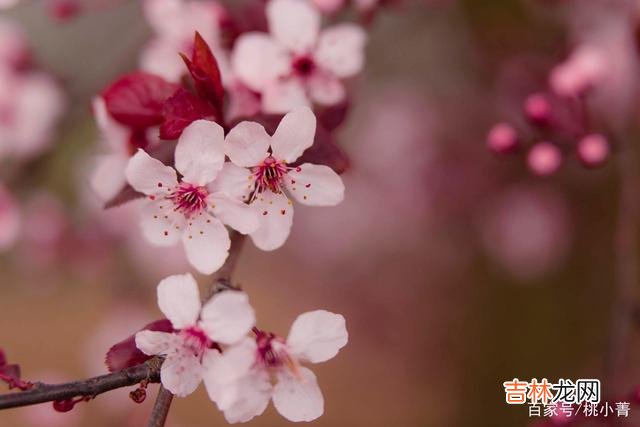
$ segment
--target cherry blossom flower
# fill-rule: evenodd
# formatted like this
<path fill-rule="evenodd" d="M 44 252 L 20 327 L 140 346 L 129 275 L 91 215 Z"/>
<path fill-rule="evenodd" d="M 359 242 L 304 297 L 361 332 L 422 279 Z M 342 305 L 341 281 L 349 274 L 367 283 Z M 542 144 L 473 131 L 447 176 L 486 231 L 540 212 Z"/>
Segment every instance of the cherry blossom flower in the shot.
<path fill-rule="evenodd" d="M 189 125 L 182 133 L 175 151 L 175 169 L 153 158 L 141 149 L 130 159 L 126 169 L 127 180 L 134 189 L 147 195 L 150 202 L 142 209 L 141 227 L 146 238 L 153 244 L 161 246 L 172 246 L 181 238 L 190 264 L 203 274 L 211 274 L 221 267 L 227 257 L 230 241 L 224 223 L 244 234 L 253 233 L 259 225 L 256 215 L 247 205 L 221 191 L 212 191 L 206 186 L 213 182 L 224 164 L 224 139 L 222 127 L 212 121 L 198 120 Z M 183 176 L 178 181 L 176 170 Z"/>
<path fill-rule="evenodd" d="M 215 358 L 218 352 L 218 344 L 231 345 L 241 341 L 247 334 L 255 322 L 254 312 L 245 293 L 236 291 L 227 291 L 217 294 L 202 306 L 197 284 L 190 274 L 170 276 L 159 283 L 157 290 L 158 305 L 163 314 L 170 320 L 176 332 L 171 333 L 145 330 L 137 333 L 135 337 L 136 346 L 147 355 L 165 355 L 161 370 L 161 384 L 174 394 L 183 397 L 192 393 L 198 386 L 202 378 L 204 370 L 210 359 Z"/>
<path fill-rule="evenodd" d="M 256 338 L 248 337 L 226 350 L 220 357 L 213 359 L 203 378 L 210 398 L 214 401 L 230 423 L 245 422 L 262 413 L 272 398 L 278 413 L 291 421 L 312 421 L 324 413 L 324 399 L 314 374 L 311 370 L 300 365 L 301 362 L 318 363 L 331 359 L 348 343 L 348 336 L 344 317 L 324 310 L 317 310 L 301 314 L 293 323 L 287 339 L 254 328 Z M 271 376 L 275 377 L 276 383 L 272 385 Z"/>
<path fill-rule="evenodd" d="M 9 249 L 16 241 L 20 233 L 22 221 L 15 201 L 7 189 L 0 182 L 0 252 Z"/>
<path fill-rule="evenodd" d="M 0 0 L 0 10 L 4 9 L 8 9 L 13 7 L 16 6 L 19 2 L 19 0 Z"/>
<path fill-rule="evenodd" d="M 321 17 L 318 10 L 305 0 L 272 0 L 267 6 L 266 10 L 270 33 L 249 32 L 239 38 L 232 54 L 231 63 L 234 74 L 251 89 L 262 94 L 262 102 L 263 110 L 268 113 L 286 113 L 295 107 L 309 105 L 313 102 L 322 105 L 335 105 L 345 99 L 345 90 L 342 80 L 357 75 L 362 68 L 364 57 L 363 53 L 366 37 L 364 30 L 355 24 L 345 23 L 320 31 Z"/>
<path fill-rule="evenodd" d="M 215 185 L 227 193 L 249 201 L 251 207 L 259 219 L 260 226 L 250 234 L 256 246 L 264 250 L 274 250 L 284 244 L 290 232 L 293 218 L 293 207 L 284 190 L 302 204 L 313 206 L 334 206 L 342 202 L 344 195 L 344 185 L 340 177 L 328 166 L 305 163 L 299 166 L 291 166 L 313 143 L 316 126 L 315 115 L 306 107 L 300 107 L 284 116 L 273 136 L 269 136 L 262 125 L 254 122 L 242 122 L 231 130 L 225 140 L 226 152 L 233 164 L 227 163 Z"/>

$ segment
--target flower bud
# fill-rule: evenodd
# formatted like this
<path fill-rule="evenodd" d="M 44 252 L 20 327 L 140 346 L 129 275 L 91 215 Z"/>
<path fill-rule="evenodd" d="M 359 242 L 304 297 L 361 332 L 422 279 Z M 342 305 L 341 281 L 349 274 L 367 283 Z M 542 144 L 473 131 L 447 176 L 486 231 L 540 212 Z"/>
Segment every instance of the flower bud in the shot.
<path fill-rule="evenodd" d="M 488 148 L 493 152 L 499 154 L 504 154 L 512 152 L 516 150 L 518 146 L 518 136 L 514 128 L 510 125 L 506 123 L 498 123 L 493 126 L 488 134 L 486 143 Z"/>
<path fill-rule="evenodd" d="M 524 103 L 524 112 L 526 116 L 533 124 L 544 125 L 548 124 L 551 116 L 551 106 L 548 99 L 544 94 L 536 93 L 527 97 Z"/>
<path fill-rule="evenodd" d="M 529 152 L 527 158 L 527 163 L 530 170 L 537 175 L 542 176 L 549 176 L 556 172 L 559 168 L 562 162 L 562 154 L 557 146 L 549 142 L 538 142 Z"/>
<path fill-rule="evenodd" d="M 602 165 L 608 158 L 610 151 L 609 144 L 606 138 L 600 134 L 590 134 L 585 136 L 578 142 L 577 149 L 577 153 L 578 157 L 583 164 L 588 167 L 596 167 Z"/>

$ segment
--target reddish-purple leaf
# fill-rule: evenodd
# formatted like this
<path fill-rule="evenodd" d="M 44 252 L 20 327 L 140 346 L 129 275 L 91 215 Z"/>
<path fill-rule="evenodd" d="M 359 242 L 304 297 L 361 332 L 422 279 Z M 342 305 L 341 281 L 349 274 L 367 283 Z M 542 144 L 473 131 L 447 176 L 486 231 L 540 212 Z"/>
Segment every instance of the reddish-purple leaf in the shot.
<path fill-rule="evenodd" d="M 196 90 L 199 96 L 210 103 L 214 108 L 218 117 L 222 117 L 224 97 L 224 88 L 222 83 L 220 70 L 216 59 L 207 43 L 197 31 L 195 34 L 193 52 L 190 59 L 186 56 L 182 54 L 181 56 L 187 67 L 194 81 Z"/>
<path fill-rule="evenodd" d="M 218 121 L 218 117 L 213 107 L 190 92 L 181 87 L 173 96 L 166 100 L 163 110 L 164 120 L 160 128 L 160 138 L 166 140 L 177 139 L 185 128 L 192 122 L 200 119 L 204 119 L 214 121 Z"/>
<path fill-rule="evenodd" d="M 135 333 L 127 338 L 111 347 L 106 356 L 105 362 L 110 372 L 114 372 L 143 363 L 152 357 L 143 353 L 136 347 L 135 340 Z M 140 330 L 145 330 L 167 332 L 172 332 L 174 331 L 170 321 L 166 318 L 152 322 Z"/>
<path fill-rule="evenodd" d="M 19 364 L 8 364 L 4 352 L 0 348 L 0 381 L 3 381 L 8 384 L 9 389 L 15 388 L 19 388 L 21 390 L 27 390 L 33 387 L 33 384 L 30 382 L 21 380 L 21 372 Z"/>
<path fill-rule="evenodd" d="M 143 129 L 161 124 L 163 120 L 162 109 L 164 103 L 180 86 L 168 82 L 158 76 L 143 72 L 133 72 L 122 77 L 105 89 L 102 95 L 105 101 L 107 109 L 113 118 L 122 124 L 135 129 Z"/>

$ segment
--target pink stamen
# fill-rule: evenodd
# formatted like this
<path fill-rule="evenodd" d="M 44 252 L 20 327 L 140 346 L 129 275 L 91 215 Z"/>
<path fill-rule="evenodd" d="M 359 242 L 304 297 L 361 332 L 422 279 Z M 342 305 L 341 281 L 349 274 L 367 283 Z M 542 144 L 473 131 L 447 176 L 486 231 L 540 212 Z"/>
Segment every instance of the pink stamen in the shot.
<path fill-rule="evenodd" d="M 199 328 L 195 327 L 191 327 L 181 330 L 180 334 L 184 340 L 185 345 L 191 349 L 196 356 L 201 356 L 206 348 L 211 348 L 214 344 L 207 336 L 204 331 Z"/>
<path fill-rule="evenodd" d="M 316 67 L 315 62 L 311 56 L 306 55 L 302 55 L 293 58 L 291 65 L 295 75 L 299 77 L 309 77 L 314 71 Z"/>
<path fill-rule="evenodd" d="M 283 178 L 291 168 L 288 168 L 285 163 L 277 160 L 271 156 L 269 156 L 259 165 L 253 168 L 253 173 L 255 180 L 255 191 L 254 195 L 269 190 L 277 194 L 281 193 L 282 191 Z"/>
<path fill-rule="evenodd" d="M 208 190 L 202 186 L 197 186 L 184 182 L 182 182 L 176 190 L 166 197 L 173 202 L 175 211 L 183 213 L 187 217 L 193 216 L 204 210 L 206 206 L 206 199 L 209 194 Z"/>

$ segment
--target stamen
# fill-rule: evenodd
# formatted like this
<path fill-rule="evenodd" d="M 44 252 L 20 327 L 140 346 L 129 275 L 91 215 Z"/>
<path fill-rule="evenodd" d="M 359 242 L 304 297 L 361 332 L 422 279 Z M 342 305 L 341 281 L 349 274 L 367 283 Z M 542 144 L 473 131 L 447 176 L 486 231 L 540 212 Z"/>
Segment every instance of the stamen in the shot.
<path fill-rule="evenodd" d="M 174 206 L 173 210 L 181 213 L 185 215 L 185 217 L 189 218 L 203 211 L 207 207 L 206 199 L 209 194 L 208 190 L 204 187 L 182 182 L 176 190 L 166 197 L 173 202 Z"/>

